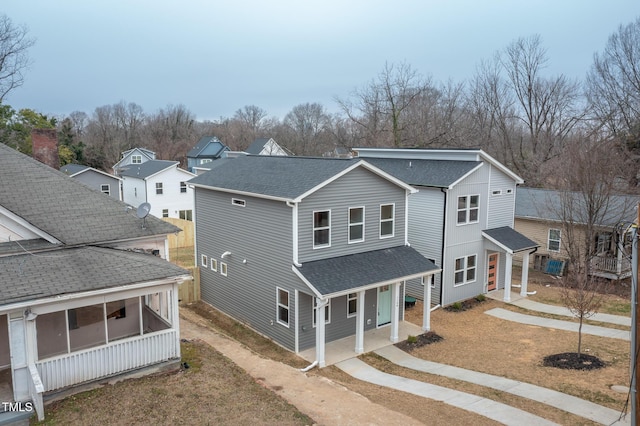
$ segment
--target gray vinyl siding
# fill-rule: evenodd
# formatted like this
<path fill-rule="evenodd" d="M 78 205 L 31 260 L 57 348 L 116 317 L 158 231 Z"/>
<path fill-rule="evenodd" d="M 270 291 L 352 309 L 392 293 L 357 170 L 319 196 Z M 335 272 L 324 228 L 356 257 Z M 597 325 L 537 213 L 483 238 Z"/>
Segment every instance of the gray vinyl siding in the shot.
<path fill-rule="evenodd" d="M 490 182 L 488 194 L 488 229 L 506 226 L 513 228 L 514 224 L 515 200 L 516 185 L 514 180 L 495 167 L 490 166 Z M 501 191 L 501 195 L 493 195 L 493 191 Z M 507 190 L 511 190 L 511 194 L 507 194 Z"/>
<path fill-rule="evenodd" d="M 444 208 L 445 193 L 436 188 L 418 187 L 419 192 L 409 196 L 409 213 L 408 238 L 410 245 L 426 258 L 434 260 L 436 265 L 442 266 L 442 256 Z M 407 281 L 406 295 L 418 298 L 422 301 L 424 294 L 421 279 Z M 440 295 L 441 273 L 434 275 L 435 286 L 432 290 L 431 303 L 436 304 L 440 303 Z"/>
<path fill-rule="evenodd" d="M 249 197 L 241 197 L 247 202 L 245 207 L 232 205 L 231 198 L 239 198 L 231 194 L 196 188 L 195 205 L 197 221 L 196 225 L 197 263 L 201 265 L 201 254 L 208 255 L 209 263 L 212 257 L 218 260 L 218 273 L 201 266 L 201 294 L 203 300 L 291 350 L 295 350 L 295 290 L 307 289 L 292 271 L 292 210 L 285 203 Z M 289 328 L 277 323 L 276 286 L 289 291 Z M 221 276 L 220 262 L 226 262 L 228 266 L 228 276 Z M 232 254 L 221 260 L 221 254 L 229 250 Z"/>
<path fill-rule="evenodd" d="M 449 305 L 457 301 L 465 300 L 476 296 L 485 292 L 486 270 L 486 254 L 482 240 L 471 242 L 448 248 L 447 258 L 444 265 L 444 269 L 443 280 L 445 284 L 443 299 L 443 306 Z M 476 254 L 477 264 L 475 281 L 466 284 L 455 286 L 455 259 Z"/>
<path fill-rule="evenodd" d="M 81 182 L 87 186 L 98 191 L 101 191 L 101 185 L 106 184 L 110 185 L 110 192 L 109 196 L 118 200 L 120 199 L 120 184 L 118 179 L 112 178 L 99 173 L 94 172 L 90 170 L 78 175 L 72 178 Z"/>
<path fill-rule="evenodd" d="M 404 189 L 359 166 L 355 169 L 307 197 L 300 203 L 298 215 L 299 243 L 299 259 L 300 263 L 317 260 L 404 245 L 405 239 L 405 203 L 406 195 Z M 313 248 L 313 212 L 331 210 L 330 247 Z M 348 244 L 348 212 L 350 207 L 364 207 L 365 211 L 365 241 Z M 394 237 L 380 239 L 380 204 L 394 204 Z"/>
<path fill-rule="evenodd" d="M 325 325 L 325 334 L 327 342 L 354 335 L 356 331 L 356 316 L 347 318 L 347 295 L 331 299 L 331 314 L 330 323 Z M 315 346 L 315 329 L 312 324 L 313 316 L 312 309 L 313 305 L 312 296 L 307 294 L 300 293 L 300 329 L 299 342 L 300 350 L 304 350 Z M 365 292 L 365 323 L 364 327 L 365 331 L 376 328 L 377 310 L 377 289 L 370 289 Z"/>

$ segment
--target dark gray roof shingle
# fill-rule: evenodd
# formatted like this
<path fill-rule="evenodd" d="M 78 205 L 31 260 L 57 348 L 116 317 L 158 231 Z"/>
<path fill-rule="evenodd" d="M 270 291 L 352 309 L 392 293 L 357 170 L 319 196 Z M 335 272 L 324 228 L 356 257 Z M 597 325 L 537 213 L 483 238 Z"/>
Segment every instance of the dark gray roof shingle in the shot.
<path fill-rule="evenodd" d="M 141 179 L 145 179 L 161 171 L 179 164 L 177 161 L 157 160 L 150 160 L 140 164 L 132 164 L 124 166 L 120 169 L 120 176 L 127 177 L 132 177 Z"/>
<path fill-rule="evenodd" d="M 117 287 L 136 283 L 188 275 L 189 272 L 167 261 L 152 255 L 99 247 L 83 247 L 52 251 L 35 254 L 28 254 L 0 257 L 0 306 L 28 300 L 34 300 L 67 294 Z"/>
<path fill-rule="evenodd" d="M 565 193 L 553 190 L 523 187 L 518 187 L 516 193 L 515 217 L 520 218 L 525 218 L 538 220 L 561 221 L 563 202 L 563 197 L 574 197 L 575 207 L 573 220 L 577 223 L 585 223 L 585 214 L 580 206 L 584 206 L 584 199 L 577 193 Z M 622 221 L 632 223 L 636 218 L 635 208 L 640 200 L 639 196 L 615 195 L 610 198 L 606 213 L 596 225 L 605 226 L 614 226 Z"/>
<path fill-rule="evenodd" d="M 448 188 L 449 187 L 467 174 L 482 164 L 482 162 L 474 161 L 438 160 L 415 160 L 388 158 L 379 158 L 367 157 L 362 159 L 383 170 L 393 176 L 411 185 Z"/>
<path fill-rule="evenodd" d="M 509 248 L 513 253 L 534 248 L 540 246 L 538 244 L 522 234 L 509 227 L 499 227 L 501 228 L 496 228 L 484 230 L 483 233 L 503 246 Z"/>
<path fill-rule="evenodd" d="M 194 148 L 193 148 L 187 153 L 187 157 L 194 158 L 201 156 L 202 152 L 206 148 L 211 144 L 215 145 L 218 149 L 212 154 L 206 155 L 206 157 L 219 157 L 222 153 L 227 148 L 217 137 L 213 136 L 203 136 L 198 142 Z"/>
<path fill-rule="evenodd" d="M 269 138 L 258 138 L 244 151 L 248 153 L 248 154 L 259 155 L 262 150 L 267 142 L 271 139 Z"/>
<path fill-rule="evenodd" d="M 61 166 L 60 171 L 68 175 L 73 175 L 81 171 L 88 169 L 89 167 L 84 165 L 74 164 L 68 164 L 62 167 Z"/>
<path fill-rule="evenodd" d="M 304 263 L 298 270 L 323 296 L 355 289 L 374 284 L 396 280 L 400 281 L 405 277 L 433 272 L 439 269 L 435 264 L 421 255 L 414 249 L 408 246 L 389 248 Z"/>
<path fill-rule="evenodd" d="M 87 244 L 167 234 L 181 231 L 177 227 L 154 217 L 146 217 L 146 226 L 143 230 L 141 220 L 135 216 L 135 210 L 127 212 L 127 205 L 90 188 L 58 171 L 47 166 L 5 145 L 0 143 L 0 205 L 63 243 L 68 245 Z"/>
<path fill-rule="evenodd" d="M 243 192 L 286 199 L 294 199 L 350 167 L 360 160 L 354 159 L 317 158 L 303 157 L 273 156 L 253 156 L 249 155 L 217 160 L 220 164 L 213 170 L 205 173 L 190 180 L 189 183 L 239 192 Z"/>

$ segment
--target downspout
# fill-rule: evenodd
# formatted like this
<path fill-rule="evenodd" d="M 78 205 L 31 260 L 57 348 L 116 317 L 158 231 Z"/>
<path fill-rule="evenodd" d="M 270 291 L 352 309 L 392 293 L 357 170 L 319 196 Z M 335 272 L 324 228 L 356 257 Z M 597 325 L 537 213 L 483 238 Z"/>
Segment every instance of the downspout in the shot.
<path fill-rule="evenodd" d="M 298 259 L 298 205 L 296 202 L 286 201 L 286 205 L 292 208 L 292 251 L 293 263 L 297 268 L 302 266 Z"/>
<path fill-rule="evenodd" d="M 319 342 L 316 342 L 316 358 L 311 364 L 304 368 L 300 369 L 301 372 L 308 372 L 319 364 L 319 362 L 317 358 L 317 343 Z M 316 310 L 323 309 L 329 302 L 329 300 L 323 300 L 323 302 L 318 304 L 315 308 Z M 319 328 L 319 324 L 316 324 L 316 333 L 318 333 Z M 317 312 L 316 314 L 316 318 L 320 318 Z"/>
<path fill-rule="evenodd" d="M 440 272 L 441 278 L 441 287 L 439 305 L 443 305 L 444 285 L 444 273 L 445 251 L 446 229 L 447 202 L 447 192 L 445 188 L 441 188 L 441 192 L 443 193 L 443 210 L 442 233 L 442 237 L 441 260 L 441 265 L 442 271 Z"/>

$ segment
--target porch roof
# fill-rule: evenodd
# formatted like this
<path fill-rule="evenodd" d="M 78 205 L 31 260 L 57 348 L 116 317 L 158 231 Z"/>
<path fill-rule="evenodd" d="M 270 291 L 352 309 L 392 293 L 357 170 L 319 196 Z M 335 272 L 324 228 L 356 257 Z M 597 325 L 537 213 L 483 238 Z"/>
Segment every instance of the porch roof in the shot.
<path fill-rule="evenodd" d="M 498 245 L 506 251 L 510 253 L 514 253 L 539 247 L 539 244 L 533 241 L 527 237 L 511 228 L 507 226 L 503 227 L 484 230 L 482 233 L 483 237 Z"/>
<path fill-rule="evenodd" d="M 41 252 L 37 254 L 28 253 L 0 258 L 0 306 L 33 300 L 42 299 L 69 294 L 99 290 L 190 275 L 189 272 L 165 260 L 153 255 L 100 247 L 83 247 Z"/>
<path fill-rule="evenodd" d="M 294 266 L 293 270 L 314 292 L 318 297 L 333 297 L 347 293 L 414 278 L 438 272 L 440 268 L 408 245 L 390 248 L 308 262 L 299 267 Z"/>

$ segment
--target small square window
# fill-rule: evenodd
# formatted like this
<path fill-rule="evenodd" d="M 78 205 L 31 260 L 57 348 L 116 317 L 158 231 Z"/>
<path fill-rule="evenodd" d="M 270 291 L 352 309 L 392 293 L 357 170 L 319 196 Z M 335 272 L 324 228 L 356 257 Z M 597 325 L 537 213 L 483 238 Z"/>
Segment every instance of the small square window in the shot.
<path fill-rule="evenodd" d="M 221 275 L 226 276 L 227 276 L 228 271 L 227 270 L 227 264 L 223 262 L 220 262 L 220 271 Z"/>
<path fill-rule="evenodd" d="M 218 266 L 218 264 L 217 259 L 211 258 L 210 261 L 210 267 L 212 271 L 217 272 Z"/>
<path fill-rule="evenodd" d="M 110 195 L 110 185 L 108 184 L 102 184 L 101 187 L 101 192 L 107 195 Z"/>
<path fill-rule="evenodd" d="M 168 209 L 163 209 L 162 212 L 162 217 L 165 218 L 169 217 L 169 213 Z"/>
<path fill-rule="evenodd" d="M 131 163 L 134 164 L 141 164 L 142 162 L 142 156 L 140 155 L 132 155 L 131 159 Z"/>

